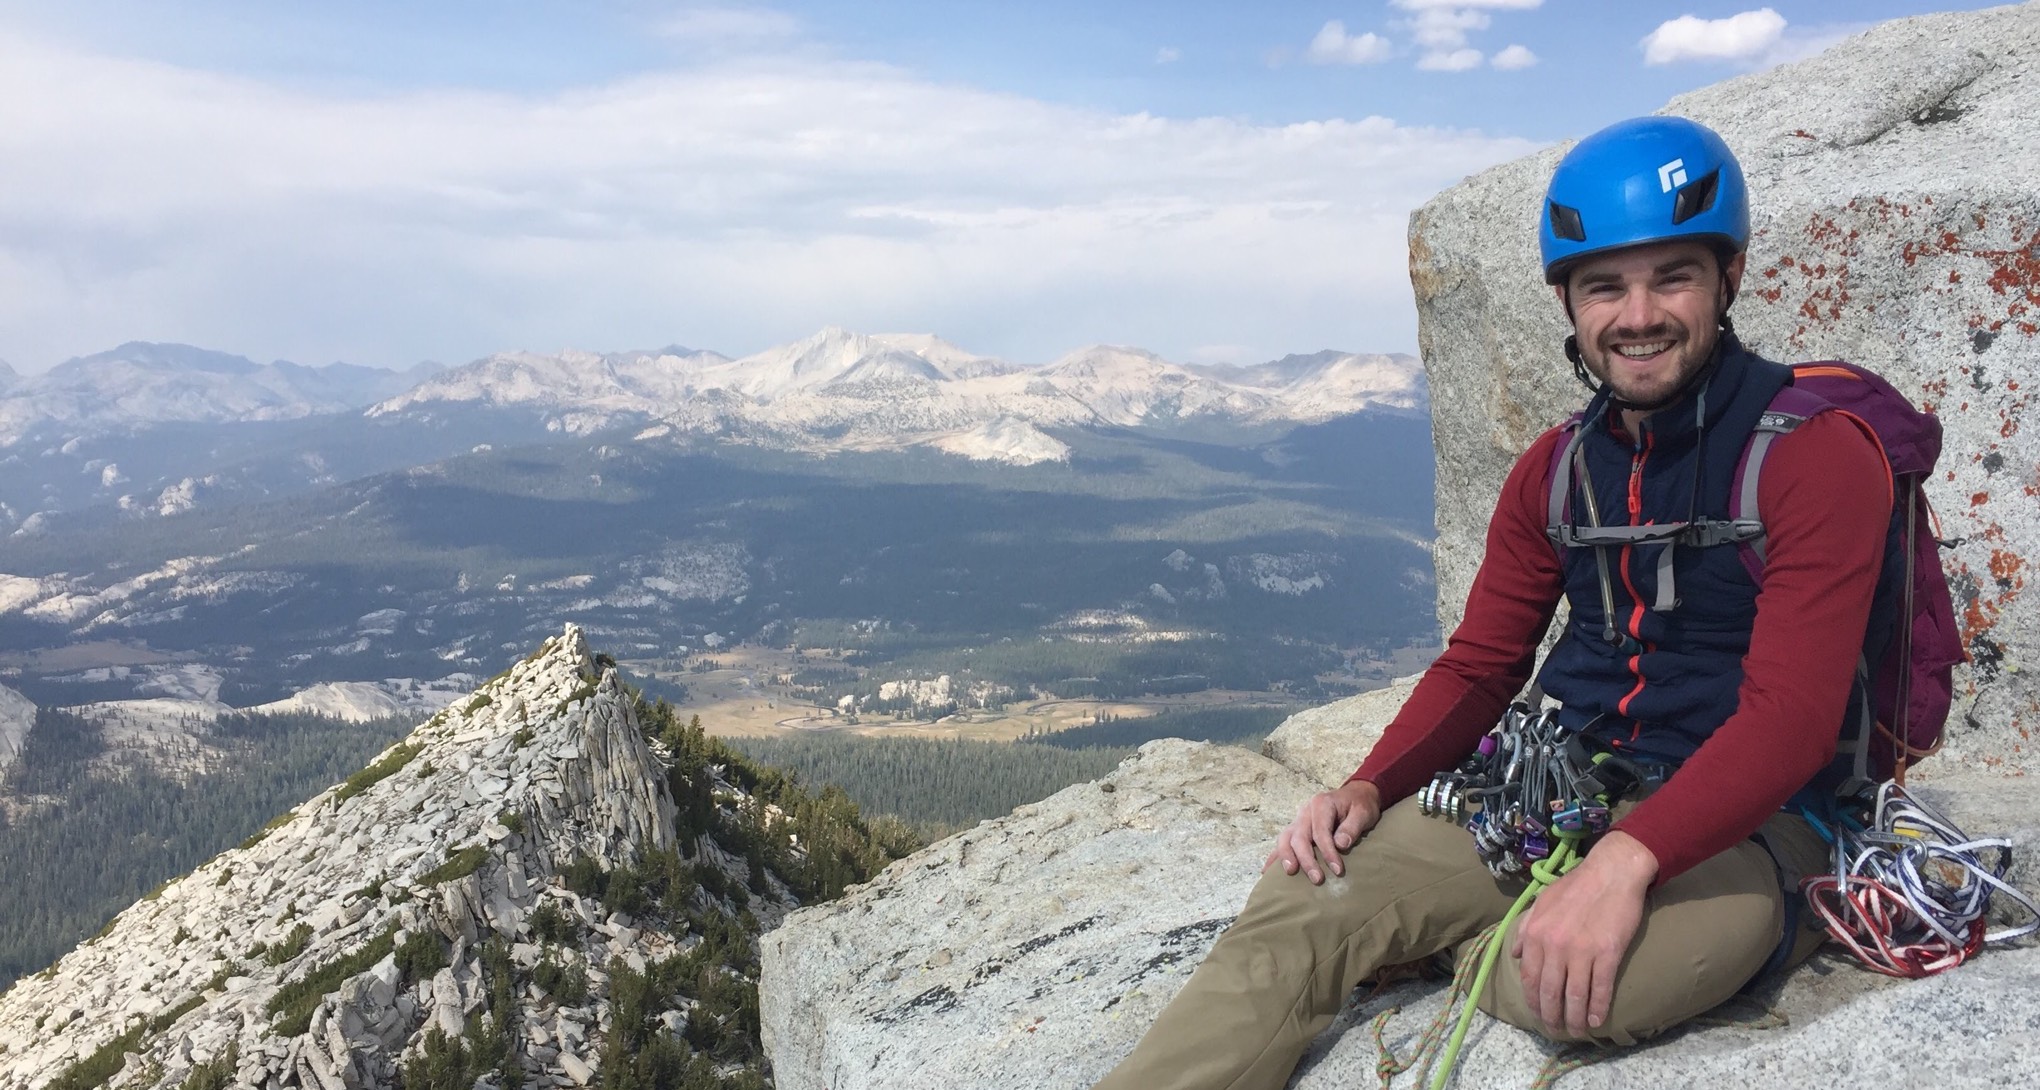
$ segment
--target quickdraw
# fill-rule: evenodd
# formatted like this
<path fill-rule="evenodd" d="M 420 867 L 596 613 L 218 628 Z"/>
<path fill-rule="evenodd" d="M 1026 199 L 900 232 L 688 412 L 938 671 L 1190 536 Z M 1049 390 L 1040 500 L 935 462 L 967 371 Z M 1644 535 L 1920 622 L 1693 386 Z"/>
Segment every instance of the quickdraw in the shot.
<path fill-rule="evenodd" d="M 1823 816 L 1803 811 L 1813 828 L 1834 847 L 1835 873 L 1809 877 L 1800 884 L 1803 895 L 1830 935 L 1871 970 L 1897 977 L 1920 978 L 1954 968 L 1989 943 L 2010 941 L 2040 931 L 2040 905 L 2005 879 L 2012 863 L 2012 843 L 2007 838 L 1972 838 L 1896 782 L 1880 784 L 1873 804 Z M 2026 923 L 1993 931 L 1988 928 L 1992 896 L 2002 894 L 2026 914 Z"/>
<path fill-rule="evenodd" d="M 1496 727 L 1482 738 L 1476 751 L 1455 769 L 1439 773 L 1418 793 L 1420 811 L 1466 825 L 1480 857 L 1497 878 L 1525 876 L 1532 864 L 1550 858 L 1561 835 L 1582 844 L 1606 831 L 1611 822 L 1610 805 L 1647 776 L 1637 766 L 1610 753 L 1593 751 L 1582 736 L 1558 724 L 1556 708 L 1537 710 L 1521 701 L 1512 704 Z"/>

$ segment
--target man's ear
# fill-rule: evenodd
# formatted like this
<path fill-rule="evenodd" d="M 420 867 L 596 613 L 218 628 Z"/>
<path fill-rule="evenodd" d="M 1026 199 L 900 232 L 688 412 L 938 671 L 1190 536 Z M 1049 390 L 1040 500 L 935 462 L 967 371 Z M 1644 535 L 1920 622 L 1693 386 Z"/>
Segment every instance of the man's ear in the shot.
<path fill-rule="evenodd" d="M 1745 251 L 1734 254 L 1723 267 L 1722 274 L 1732 297 L 1739 292 L 1740 283 L 1746 267 L 1747 253 Z"/>

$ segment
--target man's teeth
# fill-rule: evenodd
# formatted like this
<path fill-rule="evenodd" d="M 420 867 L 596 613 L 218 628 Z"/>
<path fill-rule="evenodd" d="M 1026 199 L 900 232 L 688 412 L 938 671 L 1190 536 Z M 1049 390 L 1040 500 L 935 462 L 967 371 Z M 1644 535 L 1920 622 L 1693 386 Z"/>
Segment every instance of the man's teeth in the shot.
<path fill-rule="evenodd" d="M 1669 348 L 1672 342 L 1656 342 L 1651 344 L 1637 345 L 1617 345 L 1617 351 L 1626 356 L 1633 358 L 1640 358 L 1654 355 Z"/>

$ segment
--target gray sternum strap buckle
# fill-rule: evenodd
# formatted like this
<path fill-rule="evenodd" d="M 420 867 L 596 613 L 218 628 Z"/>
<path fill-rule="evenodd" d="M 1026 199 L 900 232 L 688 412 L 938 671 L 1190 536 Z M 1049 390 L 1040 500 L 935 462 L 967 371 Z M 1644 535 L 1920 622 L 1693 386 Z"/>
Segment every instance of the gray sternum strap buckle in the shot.
<path fill-rule="evenodd" d="M 1737 519 L 1733 520 L 1710 520 L 1693 524 L 1687 537 L 1681 540 L 1682 544 L 1698 547 L 1706 547 L 1747 542 L 1764 536 L 1765 531 L 1762 522 L 1757 519 Z"/>
<path fill-rule="evenodd" d="M 1745 542 L 1764 536 L 1764 527 L 1759 519 L 1737 519 L 1598 527 L 1563 524 L 1547 527 L 1547 536 L 1562 547 L 1610 547 L 1632 545 L 1672 544 L 1705 547 Z"/>
<path fill-rule="evenodd" d="M 1571 524 L 1556 524 L 1547 527 L 1547 535 L 1561 547 L 1589 547 L 1600 549 L 1617 546 L 1658 545 L 1663 547 L 1656 564 L 1657 592 L 1651 606 L 1653 611 L 1663 613 L 1673 612 L 1681 604 L 1675 586 L 1674 559 L 1677 546 L 1706 547 L 1756 541 L 1766 536 L 1762 522 L 1754 518 L 1731 519 L 1621 526 L 1582 526 Z M 1604 603 L 1610 601 L 1610 594 L 1604 593 Z"/>

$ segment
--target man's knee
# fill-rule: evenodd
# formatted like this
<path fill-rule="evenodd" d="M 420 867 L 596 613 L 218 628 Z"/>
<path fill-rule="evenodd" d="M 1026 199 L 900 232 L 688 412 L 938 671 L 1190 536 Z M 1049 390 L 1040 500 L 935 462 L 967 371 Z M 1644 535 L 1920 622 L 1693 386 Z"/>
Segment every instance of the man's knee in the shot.
<path fill-rule="evenodd" d="M 1765 966 L 1781 939 L 1785 920 L 1783 896 L 1769 859 L 1757 845 L 1745 842 L 1665 884 L 1652 894 L 1644 919 L 1623 961 L 1605 1022 L 1588 1036 L 1625 1045 L 1651 1037 L 1726 1002 Z M 1523 1029 L 1551 1037 L 1521 984 L 1520 963 L 1507 955 L 1513 935 L 1503 934 L 1495 940 L 1505 945 L 1479 1003 L 1490 1015 Z M 1569 1039 L 1562 1031 L 1555 1039 Z"/>

